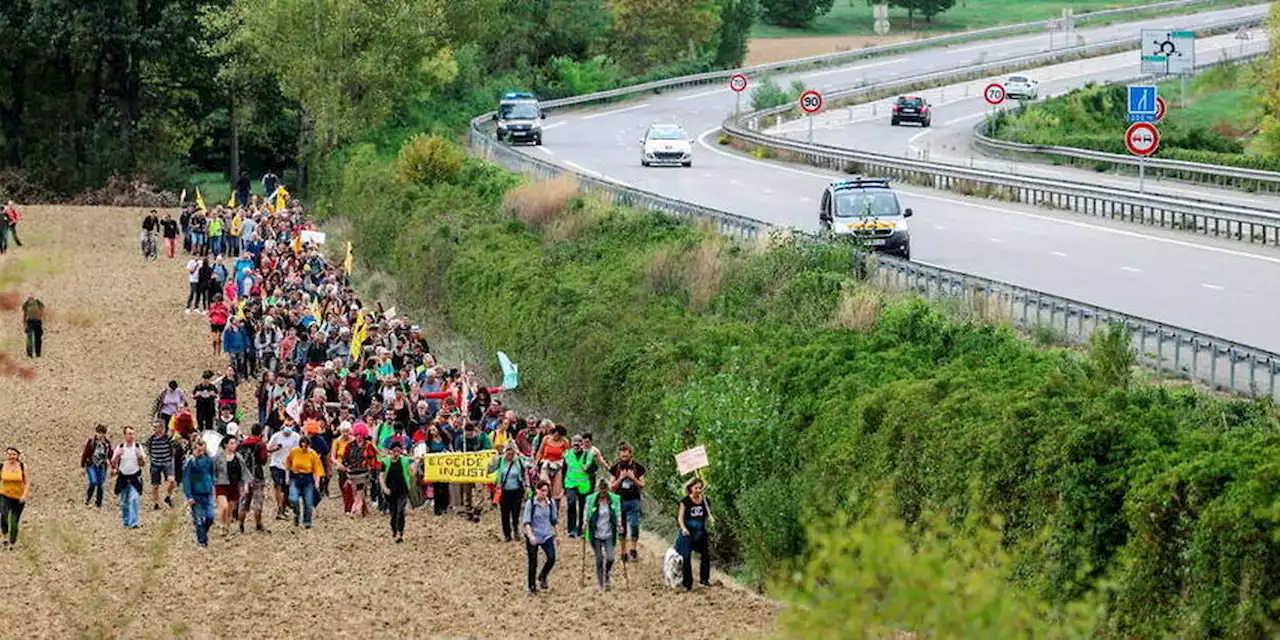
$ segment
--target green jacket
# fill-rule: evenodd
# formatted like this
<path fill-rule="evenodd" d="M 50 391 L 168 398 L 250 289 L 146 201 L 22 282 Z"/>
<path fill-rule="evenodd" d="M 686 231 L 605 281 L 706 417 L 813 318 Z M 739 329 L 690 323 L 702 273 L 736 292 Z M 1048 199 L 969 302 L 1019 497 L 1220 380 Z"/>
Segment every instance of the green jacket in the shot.
<path fill-rule="evenodd" d="M 598 506 L 598 498 L 599 492 L 594 492 L 587 497 L 585 517 L 582 527 L 587 541 L 591 541 L 595 538 L 594 531 Z M 614 493 L 608 493 L 609 498 L 611 517 L 613 524 L 613 534 L 610 540 L 615 542 L 622 525 L 620 513 L 620 496 Z"/>
<path fill-rule="evenodd" d="M 412 489 L 417 483 L 413 476 L 411 468 L 413 465 L 413 459 L 408 456 L 403 455 L 399 457 L 402 462 L 401 466 L 406 487 Z M 381 465 L 382 482 L 386 482 L 389 475 L 392 461 L 390 456 L 382 456 L 378 458 Z"/>
<path fill-rule="evenodd" d="M 563 454 L 566 466 L 566 473 L 564 477 L 564 485 L 566 489 L 574 489 L 581 494 L 586 494 L 592 490 L 592 477 L 587 473 L 593 458 L 591 451 L 577 451 L 570 449 Z"/>

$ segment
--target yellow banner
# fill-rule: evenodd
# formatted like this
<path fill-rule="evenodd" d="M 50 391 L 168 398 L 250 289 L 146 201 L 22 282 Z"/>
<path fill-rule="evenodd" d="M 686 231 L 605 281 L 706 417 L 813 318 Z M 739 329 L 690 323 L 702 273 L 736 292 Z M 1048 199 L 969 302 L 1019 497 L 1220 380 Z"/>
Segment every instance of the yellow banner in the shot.
<path fill-rule="evenodd" d="M 494 449 L 480 452 L 427 454 L 424 458 L 424 478 L 426 482 L 468 483 L 492 484 L 496 482 L 496 472 L 490 474 L 488 467 L 497 453 Z"/>

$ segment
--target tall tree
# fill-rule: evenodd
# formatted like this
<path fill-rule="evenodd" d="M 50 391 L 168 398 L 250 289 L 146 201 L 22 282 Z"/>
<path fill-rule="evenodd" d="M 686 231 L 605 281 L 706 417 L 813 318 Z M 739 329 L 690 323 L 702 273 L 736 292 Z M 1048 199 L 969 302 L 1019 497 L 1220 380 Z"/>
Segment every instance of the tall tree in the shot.
<path fill-rule="evenodd" d="M 634 73 L 639 73 L 684 59 L 696 58 L 705 53 L 712 41 L 720 22 L 717 3 L 713 0 L 614 0 L 610 3 L 613 13 L 613 45 L 615 58 L 626 68 Z"/>
<path fill-rule="evenodd" d="M 924 16 L 927 22 L 932 22 L 933 17 L 950 9 L 955 4 L 955 0 L 889 0 L 890 5 L 907 9 L 910 29 L 915 27 L 915 15 L 918 13 Z"/>
<path fill-rule="evenodd" d="M 714 65 L 719 68 L 729 68 L 741 66 L 747 53 L 750 30 L 759 14 L 759 0 L 718 0 L 720 22 Z"/>
<path fill-rule="evenodd" d="M 380 121 L 423 88 L 447 81 L 456 72 L 443 30 L 445 0 L 234 0 L 239 26 L 234 36 L 254 46 L 253 52 L 278 79 L 282 93 L 298 101 L 303 111 L 304 132 L 311 131 L 316 152 L 326 152 L 351 139 L 371 123 Z M 300 154 L 305 152 L 307 143 L 299 143 Z"/>
<path fill-rule="evenodd" d="M 813 19 L 830 11 L 834 5 L 834 0 L 761 0 L 762 18 L 766 23 L 789 28 L 803 28 L 809 26 Z"/>

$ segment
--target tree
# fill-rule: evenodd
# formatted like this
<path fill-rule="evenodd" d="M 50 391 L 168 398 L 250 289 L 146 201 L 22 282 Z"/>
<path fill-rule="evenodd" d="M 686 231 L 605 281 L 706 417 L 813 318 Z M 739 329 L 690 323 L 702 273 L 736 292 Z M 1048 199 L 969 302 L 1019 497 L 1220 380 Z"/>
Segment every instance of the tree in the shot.
<path fill-rule="evenodd" d="M 439 27 L 445 24 L 443 7 L 445 0 L 234 0 L 240 25 L 231 37 L 253 45 L 252 53 L 278 80 L 282 93 L 301 104 L 303 125 L 299 153 L 306 153 L 312 141 L 317 152 L 324 153 L 352 139 L 371 123 L 379 122 L 426 87 L 438 86 L 456 75 L 445 33 Z"/>
<path fill-rule="evenodd" d="M 789 28 L 803 28 L 808 26 L 814 18 L 831 10 L 834 5 L 834 0 L 761 0 L 762 18 L 766 23 Z"/>
<path fill-rule="evenodd" d="M 614 0 L 610 3 L 613 13 L 613 45 L 616 59 L 631 72 L 640 73 L 681 60 L 700 57 L 708 49 L 719 25 L 718 7 L 715 0 Z"/>
<path fill-rule="evenodd" d="M 914 18 L 917 12 L 923 15 L 927 22 L 932 22 L 933 17 L 940 13 L 947 11 L 954 5 L 955 0 L 889 0 L 890 5 L 907 9 L 910 28 L 915 28 Z"/>
<path fill-rule="evenodd" d="M 718 0 L 720 24 L 715 55 L 713 62 L 717 68 L 731 68 L 741 66 L 747 53 L 750 30 L 759 14 L 759 0 Z"/>

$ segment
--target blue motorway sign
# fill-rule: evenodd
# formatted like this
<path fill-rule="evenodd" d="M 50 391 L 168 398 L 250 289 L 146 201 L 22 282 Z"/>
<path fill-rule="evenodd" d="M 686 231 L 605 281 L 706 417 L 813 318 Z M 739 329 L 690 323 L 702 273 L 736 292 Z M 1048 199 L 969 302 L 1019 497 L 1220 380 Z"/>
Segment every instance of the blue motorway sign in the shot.
<path fill-rule="evenodd" d="M 1127 86 L 1128 106 L 1128 122 L 1154 122 L 1158 113 L 1157 98 L 1157 86 Z"/>

